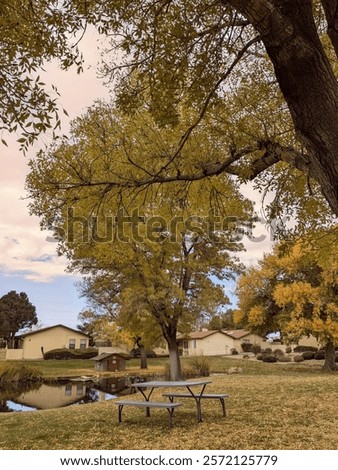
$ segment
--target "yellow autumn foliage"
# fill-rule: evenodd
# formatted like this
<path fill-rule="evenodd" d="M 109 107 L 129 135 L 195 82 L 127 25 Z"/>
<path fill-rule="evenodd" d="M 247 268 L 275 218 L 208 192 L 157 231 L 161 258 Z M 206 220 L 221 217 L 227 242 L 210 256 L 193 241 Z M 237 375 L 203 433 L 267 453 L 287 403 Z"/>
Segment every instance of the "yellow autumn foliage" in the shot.
<path fill-rule="evenodd" d="M 250 325 L 255 326 L 262 325 L 264 322 L 264 310 L 263 306 L 258 306 L 258 305 L 251 308 L 248 315 L 248 320 L 250 323 Z"/>
<path fill-rule="evenodd" d="M 284 335 L 295 339 L 312 334 L 324 345 L 329 342 L 338 343 L 338 264 L 335 254 L 338 250 L 338 237 L 329 232 L 318 235 L 318 243 L 306 240 L 299 240 L 285 249 L 285 244 L 276 245 L 272 253 L 264 256 L 257 267 L 252 267 L 238 280 L 237 289 L 241 311 L 240 320 L 246 322 L 249 328 L 266 333 L 278 330 Z M 329 249 L 325 248 L 324 239 Z"/>

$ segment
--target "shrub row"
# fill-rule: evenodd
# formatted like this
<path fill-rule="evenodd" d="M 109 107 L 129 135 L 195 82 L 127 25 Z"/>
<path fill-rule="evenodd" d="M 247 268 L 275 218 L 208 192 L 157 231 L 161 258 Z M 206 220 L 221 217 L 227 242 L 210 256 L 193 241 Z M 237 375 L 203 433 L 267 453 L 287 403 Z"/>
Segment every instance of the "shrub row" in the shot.
<path fill-rule="evenodd" d="M 78 349 L 72 349 L 63 348 L 59 349 L 55 349 L 49 351 L 44 354 L 44 359 L 47 360 L 54 359 L 58 360 L 73 359 L 89 359 L 96 356 L 98 354 L 98 350 L 96 348 Z"/>
<path fill-rule="evenodd" d="M 294 348 L 294 352 L 298 353 L 309 352 L 307 351 L 317 352 L 318 350 L 318 348 L 310 346 L 298 346 Z"/>
<path fill-rule="evenodd" d="M 267 362 L 271 363 L 276 362 L 291 362 L 291 357 L 279 354 L 276 355 L 272 354 L 260 353 L 256 356 L 257 360 L 262 360 L 263 362 Z"/>
<path fill-rule="evenodd" d="M 318 360 L 324 360 L 325 358 L 325 350 L 321 349 L 316 352 L 310 351 L 306 351 L 302 353 L 304 360 L 309 360 L 313 359 Z M 335 362 L 338 362 L 338 354 L 336 351 L 336 355 Z"/>

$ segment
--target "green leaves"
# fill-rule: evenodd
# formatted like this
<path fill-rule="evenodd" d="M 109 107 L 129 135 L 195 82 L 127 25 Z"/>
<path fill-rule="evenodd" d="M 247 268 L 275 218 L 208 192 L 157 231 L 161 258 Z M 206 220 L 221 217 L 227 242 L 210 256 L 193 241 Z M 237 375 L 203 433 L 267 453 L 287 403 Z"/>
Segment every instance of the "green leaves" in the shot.
<path fill-rule="evenodd" d="M 0 298 L 0 336 L 7 341 L 13 340 L 15 334 L 20 330 L 24 328 L 28 328 L 38 323 L 35 306 L 31 304 L 26 293 L 22 292 L 18 293 L 15 291 L 11 291 Z"/>

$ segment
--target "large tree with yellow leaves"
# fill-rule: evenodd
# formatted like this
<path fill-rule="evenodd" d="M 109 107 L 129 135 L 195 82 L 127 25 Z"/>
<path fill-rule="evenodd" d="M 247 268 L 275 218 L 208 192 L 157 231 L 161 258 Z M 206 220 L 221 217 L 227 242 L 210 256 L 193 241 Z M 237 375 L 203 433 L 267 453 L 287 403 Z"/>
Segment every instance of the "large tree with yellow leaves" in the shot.
<path fill-rule="evenodd" d="M 239 280 L 237 288 L 239 299 L 240 313 L 237 319 L 245 322 L 250 329 L 263 333 L 267 333 L 279 330 L 286 339 L 296 340 L 305 335 L 314 335 L 325 349 L 325 370 L 335 370 L 335 347 L 338 343 L 338 264 L 335 254 L 338 248 L 337 241 L 337 235 L 333 231 L 322 236 L 316 243 L 303 240 L 297 242 L 286 251 L 286 243 L 282 244 L 276 247 L 272 253 L 267 255 L 259 262 L 257 267 L 251 267 Z"/>
<path fill-rule="evenodd" d="M 180 129 L 160 129 L 146 110 L 133 117 L 122 115 L 108 105 L 98 103 L 73 123 L 72 138 L 57 142 L 31 163 L 31 172 L 27 181 L 27 187 L 32 198 L 31 211 L 41 217 L 43 228 L 52 228 L 59 243 L 59 250 L 68 256 L 71 270 L 87 276 L 91 293 L 99 292 L 107 308 L 115 309 L 117 321 L 122 320 L 125 328 L 142 319 L 150 325 L 149 316 L 154 321 L 168 344 L 171 367 L 170 371 L 172 380 L 181 379 L 181 373 L 176 334 L 201 317 L 207 317 L 228 301 L 222 281 L 231 278 L 240 266 L 234 254 L 242 248 L 238 235 L 233 233 L 233 227 L 248 223 L 252 216 L 252 204 L 240 194 L 238 184 L 227 175 L 198 181 L 150 185 L 137 192 L 133 186 L 124 186 L 123 181 L 143 179 L 147 166 L 160 173 Z M 182 161 L 175 162 L 177 172 L 184 171 L 185 165 L 197 165 L 208 155 L 220 152 L 219 147 L 207 133 L 202 131 L 183 148 Z M 102 181 L 112 179 L 118 179 L 121 184 L 106 188 Z"/>

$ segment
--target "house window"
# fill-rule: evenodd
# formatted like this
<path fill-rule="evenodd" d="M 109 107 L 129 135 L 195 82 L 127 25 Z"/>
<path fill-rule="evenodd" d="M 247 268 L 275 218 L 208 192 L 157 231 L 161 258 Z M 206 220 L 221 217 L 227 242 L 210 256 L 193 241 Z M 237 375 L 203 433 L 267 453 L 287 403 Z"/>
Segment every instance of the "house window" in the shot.
<path fill-rule="evenodd" d="M 72 386 L 71 384 L 67 384 L 65 387 L 65 396 L 71 396 L 72 394 Z"/>
<path fill-rule="evenodd" d="M 250 339 L 244 339 L 243 338 L 242 343 L 246 344 L 250 344 Z"/>
<path fill-rule="evenodd" d="M 183 347 L 184 349 L 188 349 L 188 341 L 184 340 L 183 343 Z"/>
<path fill-rule="evenodd" d="M 69 339 L 69 349 L 75 349 L 76 340 L 74 339 Z"/>
<path fill-rule="evenodd" d="M 83 386 L 84 388 L 83 384 L 77 384 L 77 388 L 76 392 L 77 396 L 82 396 L 84 394 L 83 391 Z"/>
<path fill-rule="evenodd" d="M 197 346 L 197 342 L 194 338 L 193 343 L 193 347 L 195 350 Z"/>
<path fill-rule="evenodd" d="M 87 344 L 87 340 L 85 339 L 80 339 L 80 349 L 86 349 Z"/>

